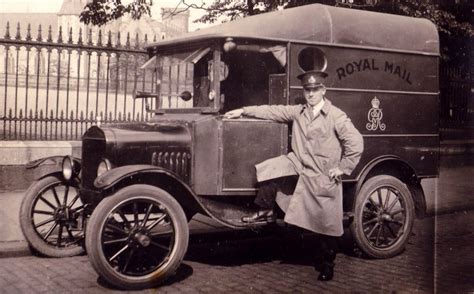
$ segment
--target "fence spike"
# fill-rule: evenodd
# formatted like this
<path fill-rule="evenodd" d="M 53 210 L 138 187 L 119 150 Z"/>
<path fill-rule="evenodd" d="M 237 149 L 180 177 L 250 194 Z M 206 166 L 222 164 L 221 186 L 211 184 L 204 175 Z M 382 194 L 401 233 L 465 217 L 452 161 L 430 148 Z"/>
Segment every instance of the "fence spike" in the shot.
<path fill-rule="evenodd" d="M 31 121 L 34 117 L 33 116 L 33 112 L 31 108 L 30 110 L 30 114 L 29 117 Z"/>
<path fill-rule="evenodd" d="M 31 27 L 30 23 L 28 23 L 27 28 L 27 32 L 26 39 L 27 41 L 31 41 L 32 40 L 31 35 Z"/>
<path fill-rule="evenodd" d="M 43 111 L 41 108 L 40 113 L 40 120 L 44 119 L 43 118 Z"/>
<path fill-rule="evenodd" d="M 61 121 L 64 117 L 64 112 L 65 111 L 61 110 L 60 117 Z"/>
<path fill-rule="evenodd" d="M 23 109 L 20 109 L 19 114 L 19 118 L 22 119 L 23 117 Z"/>
<path fill-rule="evenodd" d="M 144 44 L 145 46 L 148 42 L 148 37 L 146 33 L 144 36 Z"/>
<path fill-rule="evenodd" d="M 54 113 L 52 109 L 51 111 L 50 118 L 53 119 L 54 119 Z"/>
<path fill-rule="evenodd" d="M 121 36 L 120 32 L 121 31 L 117 32 L 116 45 L 116 47 L 121 47 Z"/>
<path fill-rule="evenodd" d="M 102 32 L 99 28 L 97 41 L 96 43 L 96 46 L 102 46 Z"/>
<path fill-rule="evenodd" d="M 62 26 L 59 26 L 58 38 L 57 43 L 61 43 L 63 42 L 62 35 Z"/>
<path fill-rule="evenodd" d="M 108 32 L 108 38 L 106 46 L 108 47 L 112 47 L 112 34 L 110 30 Z"/>
<path fill-rule="evenodd" d="M 80 113 L 80 120 L 83 121 L 84 119 L 84 114 L 82 110 Z"/>
<path fill-rule="evenodd" d="M 157 38 L 156 33 L 153 38 L 153 42 L 157 42 Z"/>
<path fill-rule="evenodd" d="M 9 108 L 9 117 L 11 120 L 12 116 L 12 110 L 13 109 Z"/>
<path fill-rule="evenodd" d="M 10 25 L 8 21 L 7 22 L 6 26 L 6 30 L 5 34 L 4 39 L 9 39 L 11 38 L 9 30 L 10 29 Z"/>
<path fill-rule="evenodd" d="M 40 42 L 42 41 L 42 28 L 41 23 L 38 28 L 38 34 L 36 40 Z"/>
<path fill-rule="evenodd" d="M 127 120 L 130 121 L 131 121 L 131 114 L 129 111 Z"/>
<path fill-rule="evenodd" d="M 112 121 L 113 116 L 111 110 L 109 113 L 109 121 Z"/>
<path fill-rule="evenodd" d="M 82 35 L 82 28 L 83 27 L 79 28 L 79 35 L 78 39 L 77 44 L 81 45 L 83 44 Z"/>
<path fill-rule="evenodd" d="M 70 115 L 70 120 L 74 120 L 74 112 L 72 109 Z"/>
<path fill-rule="evenodd" d="M 138 49 L 140 44 L 139 43 L 139 35 L 140 34 L 136 33 L 135 40 L 135 48 L 137 48 Z"/>
<path fill-rule="evenodd" d="M 89 29 L 88 36 L 88 40 L 87 44 L 92 46 L 93 45 L 92 38 L 92 29 Z"/>
<path fill-rule="evenodd" d="M 118 120 L 121 121 L 122 121 L 121 115 L 122 115 L 120 111 L 118 114 Z"/>
<path fill-rule="evenodd" d="M 91 121 L 95 121 L 94 114 L 93 116 L 93 111 L 90 112 L 90 117 Z"/>
<path fill-rule="evenodd" d="M 17 24 L 17 29 L 15 39 L 17 40 L 21 40 L 20 25 L 19 21 Z"/>
<path fill-rule="evenodd" d="M 68 44 L 72 44 L 73 42 L 73 37 L 72 26 L 69 30 L 69 33 Z"/>
<path fill-rule="evenodd" d="M 131 33 L 127 32 L 126 42 L 125 46 L 126 48 L 130 48 L 130 34 Z"/>
<path fill-rule="evenodd" d="M 49 25 L 48 32 L 47 42 L 52 42 L 52 29 L 51 25 Z"/>

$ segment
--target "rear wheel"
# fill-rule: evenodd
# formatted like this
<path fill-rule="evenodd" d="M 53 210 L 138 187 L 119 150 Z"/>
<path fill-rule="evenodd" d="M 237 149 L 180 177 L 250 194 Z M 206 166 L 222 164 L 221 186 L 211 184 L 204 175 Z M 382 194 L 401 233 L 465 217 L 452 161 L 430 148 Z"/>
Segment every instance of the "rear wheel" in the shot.
<path fill-rule="evenodd" d="M 354 207 L 354 220 L 351 225 L 350 229 L 357 245 L 367 256 L 374 258 L 387 258 L 395 256 L 400 253 L 404 249 L 410 235 L 415 217 L 413 200 L 409 191 L 406 185 L 395 177 L 384 175 L 379 175 L 371 178 L 364 183 L 357 196 Z"/>
<path fill-rule="evenodd" d="M 68 257 L 78 255 L 84 252 L 83 243 L 83 231 L 82 227 L 84 206 L 80 200 L 77 182 L 65 182 L 60 177 L 52 176 L 48 176 L 32 184 L 26 193 L 21 205 L 20 212 L 20 226 L 25 237 L 32 249 L 45 256 L 52 257 Z"/>
<path fill-rule="evenodd" d="M 182 261 L 187 250 L 189 235 L 187 219 L 185 214 L 178 202 L 164 190 L 148 185 L 133 185 L 123 189 L 101 201 L 92 214 L 89 220 L 86 233 L 86 246 L 90 261 L 97 273 L 114 286 L 127 289 L 139 289 L 157 286 L 174 273 Z"/>

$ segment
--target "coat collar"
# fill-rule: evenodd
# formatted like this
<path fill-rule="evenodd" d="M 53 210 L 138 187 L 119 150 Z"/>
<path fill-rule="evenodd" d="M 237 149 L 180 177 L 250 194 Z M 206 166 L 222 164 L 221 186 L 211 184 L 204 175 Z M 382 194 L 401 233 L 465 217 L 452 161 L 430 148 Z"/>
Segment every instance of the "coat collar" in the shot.
<path fill-rule="evenodd" d="M 325 102 L 321 110 L 322 113 L 326 116 L 329 112 L 332 104 L 330 100 L 325 97 L 324 98 L 324 102 Z M 308 117 L 312 117 L 312 114 L 309 113 L 313 110 L 311 108 L 308 104 L 304 104 L 302 108 L 301 113 L 305 113 Z"/>

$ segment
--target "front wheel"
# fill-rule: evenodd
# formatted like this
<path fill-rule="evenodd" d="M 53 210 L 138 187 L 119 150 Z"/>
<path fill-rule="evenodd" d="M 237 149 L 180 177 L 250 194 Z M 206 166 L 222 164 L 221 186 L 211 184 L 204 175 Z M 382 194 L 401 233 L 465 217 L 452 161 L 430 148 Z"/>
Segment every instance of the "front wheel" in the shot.
<path fill-rule="evenodd" d="M 68 257 L 78 255 L 84 252 L 83 243 L 83 230 L 84 206 L 80 199 L 78 187 L 78 182 L 68 182 L 64 181 L 58 176 L 51 175 L 35 182 L 29 187 L 21 204 L 20 213 L 20 226 L 25 237 L 32 249 L 45 256 L 52 257 Z"/>
<path fill-rule="evenodd" d="M 174 273 L 182 261 L 187 250 L 189 235 L 188 225 L 185 214 L 178 202 L 164 190 L 148 185 L 133 185 L 123 189 L 101 201 L 92 214 L 89 220 L 86 232 L 86 246 L 91 264 L 99 275 L 116 287 L 127 289 L 139 289 L 157 286 Z"/>
<path fill-rule="evenodd" d="M 368 256 L 372 258 L 389 258 L 397 255 L 404 249 L 412 229 L 415 215 L 414 210 L 414 206 L 411 194 L 405 184 L 396 178 L 388 175 L 380 175 L 368 179 L 363 185 L 356 198 L 354 206 L 354 220 L 350 227 L 353 236 L 358 247 Z"/>

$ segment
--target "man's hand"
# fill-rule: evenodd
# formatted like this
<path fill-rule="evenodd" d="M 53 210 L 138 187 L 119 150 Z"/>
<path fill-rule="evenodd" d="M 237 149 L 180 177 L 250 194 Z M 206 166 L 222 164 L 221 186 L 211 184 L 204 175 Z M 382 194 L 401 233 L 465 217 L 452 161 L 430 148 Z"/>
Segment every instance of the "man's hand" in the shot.
<path fill-rule="evenodd" d="M 238 109 L 232 110 L 225 113 L 224 116 L 225 118 L 229 119 L 233 119 L 241 117 L 243 113 L 244 112 L 242 108 L 240 108 Z"/>
<path fill-rule="evenodd" d="M 341 177 L 344 173 L 337 167 L 329 170 L 329 177 L 339 183 L 340 181 L 341 183 Z"/>

